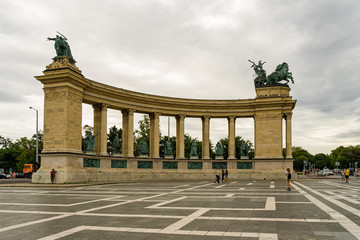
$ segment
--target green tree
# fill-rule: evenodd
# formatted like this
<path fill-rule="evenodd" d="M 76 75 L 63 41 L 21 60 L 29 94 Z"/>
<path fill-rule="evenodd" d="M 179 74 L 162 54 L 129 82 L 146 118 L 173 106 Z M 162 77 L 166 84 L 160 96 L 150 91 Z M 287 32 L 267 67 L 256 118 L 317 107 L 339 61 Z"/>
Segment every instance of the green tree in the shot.
<path fill-rule="evenodd" d="M 312 160 L 312 163 L 316 165 L 316 167 L 321 169 L 322 168 L 326 167 L 330 168 L 334 168 L 333 167 L 331 163 L 331 159 L 330 156 L 323 153 L 317 153 L 319 154 L 315 154 Z"/>
<path fill-rule="evenodd" d="M 301 147 L 297 146 L 293 146 L 295 147 L 292 147 L 292 154 L 294 161 L 293 166 L 295 171 L 302 171 L 304 166 L 304 162 L 303 161 L 305 160 L 314 164 L 314 162 L 312 162 L 313 156 L 306 150 Z M 317 165 L 316 167 L 318 167 Z"/>

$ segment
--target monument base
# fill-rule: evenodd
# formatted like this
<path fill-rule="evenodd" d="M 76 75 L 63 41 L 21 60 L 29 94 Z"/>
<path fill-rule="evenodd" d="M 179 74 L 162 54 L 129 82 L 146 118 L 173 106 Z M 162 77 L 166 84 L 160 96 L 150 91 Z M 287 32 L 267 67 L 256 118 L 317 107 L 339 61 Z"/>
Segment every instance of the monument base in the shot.
<path fill-rule="evenodd" d="M 196 163 L 202 163 L 200 165 L 193 165 L 189 170 L 189 163 L 195 163 L 188 159 L 176 160 L 171 160 L 178 163 L 177 169 L 163 169 L 163 161 L 169 161 L 164 159 L 148 159 L 148 161 L 153 163 L 151 168 L 144 169 L 138 168 L 138 162 L 141 158 L 133 158 L 119 157 L 114 161 L 123 161 L 124 164 L 115 165 L 111 164 L 114 159 L 109 156 L 95 156 L 90 158 L 99 163 L 95 164 L 90 167 L 84 167 L 87 160 L 89 160 L 89 156 L 85 154 L 58 154 L 41 154 L 42 162 L 41 167 L 37 172 L 33 174 L 32 183 L 51 183 L 50 177 L 50 173 L 53 168 L 56 172 L 55 179 L 55 183 L 59 184 L 76 183 L 103 183 L 149 181 L 194 181 L 205 180 L 212 181 L 214 177 L 219 171 L 219 169 L 213 169 L 213 163 L 217 163 L 216 160 L 201 160 L 197 159 Z M 237 180 L 285 180 L 284 172 L 286 168 L 292 169 L 293 163 L 293 159 L 253 159 L 249 160 L 224 160 L 227 164 L 227 168 L 229 172 L 229 177 L 232 181 Z M 292 180 L 297 179 L 297 175 L 293 173 Z M 198 166 L 200 169 L 194 168 L 194 166 Z"/>
<path fill-rule="evenodd" d="M 199 157 L 197 156 L 191 156 L 190 159 L 193 160 L 199 160 Z"/>
<path fill-rule="evenodd" d="M 247 156 L 241 156 L 240 159 L 249 159 L 249 157 Z"/>
<path fill-rule="evenodd" d="M 223 160 L 225 158 L 222 156 L 216 156 L 215 159 L 218 160 Z"/>
<path fill-rule="evenodd" d="M 144 159 L 145 158 L 149 158 L 149 155 L 139 155 L 136 157 Z"/>
<path fill-rule="evenodd" d="M 165 154 L 164 159 L 173 159 L 175 158 L 171 155 L 166 156 Z"/>

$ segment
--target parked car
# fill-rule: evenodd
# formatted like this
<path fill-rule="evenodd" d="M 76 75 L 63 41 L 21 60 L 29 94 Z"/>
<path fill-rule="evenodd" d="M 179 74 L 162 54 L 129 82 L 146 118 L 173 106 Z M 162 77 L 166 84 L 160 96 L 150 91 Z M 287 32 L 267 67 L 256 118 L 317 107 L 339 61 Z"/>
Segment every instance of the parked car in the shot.
<path fill-rule="evenodd" d="M 6 175 L 1 173 L 0 175 L 0 179 L 7 179 L 7 176 Z"/>
<path fill-rule="evenodd" d="M 333 175 L 334 174 L 332 170 L 328 169 L 322 169 L 324 170 L 320 170 L 318 173 L 318 176 L 326 176 Z"/>

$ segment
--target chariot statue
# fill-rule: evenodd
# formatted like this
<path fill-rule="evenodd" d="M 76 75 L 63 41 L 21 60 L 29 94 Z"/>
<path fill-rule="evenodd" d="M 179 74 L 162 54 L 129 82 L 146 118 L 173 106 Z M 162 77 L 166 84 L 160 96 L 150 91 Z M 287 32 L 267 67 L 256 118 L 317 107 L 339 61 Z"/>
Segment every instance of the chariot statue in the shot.
<path fill-rule="evenodd" d="M 247 60 L 252 63 L 252 69 L 253 67 L 255 72 L 254 77 L 254 82 L 255 86 L 268 86 L 282 84 L 287 84 L 291 81 L 294 84 L 294 80 L 292 74 L 289 70 L 288 63 L 284 62 L 276 67 L 275 71 L 271 73 L 272 74 L 266 76 L 266 72 L 263 68 L 263 65 L 267 62 L 261 62 L 261 59 L 257 64 L 251 60 Z"/>

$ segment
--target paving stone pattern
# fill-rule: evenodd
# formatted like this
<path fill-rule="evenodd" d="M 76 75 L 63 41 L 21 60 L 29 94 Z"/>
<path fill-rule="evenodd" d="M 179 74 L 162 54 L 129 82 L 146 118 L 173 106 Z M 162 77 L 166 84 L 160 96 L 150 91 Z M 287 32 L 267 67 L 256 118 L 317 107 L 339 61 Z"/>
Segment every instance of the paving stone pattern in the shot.
<path fill-rule="evenodd" d="M 286 181 L 240 181 L 220 184 L 209 181 L 197 182 L 166 182 L 134 183 L 65 187 L 0 187 L 0 239 L 9 239 L 151 239 L 155 240 L 164 239 L 284 239 L 360 239 L 360 179 L 352 178 L 349 184 L 342 183 L 337 179 L 310 180 L 293 182 L 291 192 L 286 191 Z"/>

